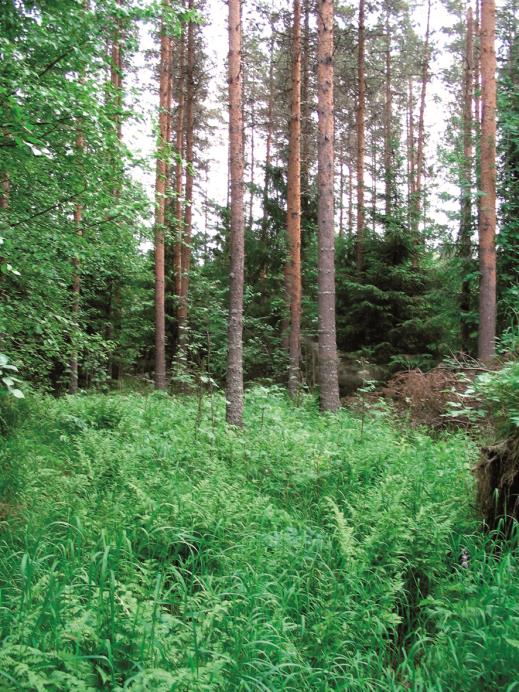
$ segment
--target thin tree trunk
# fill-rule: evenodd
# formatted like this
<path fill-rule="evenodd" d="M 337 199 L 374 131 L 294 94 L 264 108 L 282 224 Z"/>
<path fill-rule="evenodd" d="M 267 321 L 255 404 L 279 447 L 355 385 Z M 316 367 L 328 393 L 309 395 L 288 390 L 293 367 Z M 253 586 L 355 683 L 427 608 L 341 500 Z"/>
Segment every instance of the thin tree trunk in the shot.
<path fill-rule="evenodd" d="M 122 142 L 123 73 L 122 54 L 122 21 L 116 17 L 115 28 L 111 46 L 110 79 L 113 108 L 113 120 L 118 143 Z M 121 329 L 121 276 L 115 272 L 111 284 L 109 312 L 109 328 L 108 339 L 117 343 Z M 120 203 L 123 173 L 119 151 L 115 151 L 114 162 L 115 183 L 113 187 L 113 197 L 115 207 Z M 109 373 L 112 380 L 117 381 L 120 377 L 120 363 L 116 349 L 111 354 L 109 364 Z M 122 6 L 122 0 L 117 0 L 117 6 Z"/>
<path fill-rule="evenodd" d="M 473 19 L 472 8 L 468 8 L 467 15 L 465 51 L 464 82 L 463 120 L 463 139 L 464 151 L 461 180 L 461 213 L 460 236 L 460 252 L 462 260 L 462 279 L 460 301 L 461 325 L 461 350 L 468 354 L 470 338 L 470 327 L 468 319 L 470 308 L 470 284 L 468 277 L 471 267 L 472 203 L 473 134 L 473 75 L 474 67 L 473 38 Z"/>
<path fill-rule="evenodd" d="M 288 389 L 293 398 L 298 392 L 300 380 L 300 333 L 301 311 L 301 5 L 300 0 L 293 0 L 292 67 L 292 76 L 291 111 L 289 143 L 287 214 L 287 229 L 288 243 L 290 255 L 288 263 L 290 268 L 290 322 L 289 345 L 289 374 Z"/>
<path fill-rule="evenodd" d="M 334 211 L 334 121 L 333 110 L 334 106 L 333 91 L 333 0 L 319 0 L 318 5 L 318 190 L 319 194 L 318 205 L 319 258 L 318 265 L 318 295 L 320 402 L 322 411 L 336 412 L 340 407 L 336 337 L 335 312 Z"/>
<path fill-rule="evenodd" d="M 170 4 L 170 0 L 162 0 L 163 16 L 161 21 L 159 91 L 159 132 L 157 146 L 156 180 L 155 187 L 155 387 L 163 391 L 166 387 L 165 323 L 165 240 L 164 236 L 167 188 L 167 155 L 169 123 L 171 104 L 170 74 L 171 66 L 171 38 L 168 33 L 166 16 Z"/>
<path fill-rule="evenodd" d="M 301 184 L 302 206 L 302 216 L 308 211 L 309 197 L 310 142 L 311 126 L 310 91 L 310 0 L 304 0 L 303 5 L 303 31 L 301 53 L 301 98 L 302 102 L 301 107 Z"/>
<path fill-rule="evenodd" d="M 254 193 L 255 173 L 255 129 L 256 125 L 255 110 L 255 106 L 254 93 L 251 102 L 250 111 L 251 115 L 250 138 L 250 186 L 249 205 L 248 224 L 249 228 L 252 228 L 253 221 L 254 199 L 255 191 Z M 254 80 L 251 84 L 251 90 L 253 91 Z"/>
<path fill-rule="evenodd" d="M 193 186 L 194 121 L 194 22 L 189 22 L 187 37 L 187 70 L 186 74 L 187 82 L 185 108 L 186 158 L 185 213 L 184 223 L 182 231 L 181 256 L 181 274 L 180 291 L 177 315 L 177 320 L 179 336 L 179 351 L 185 356 L 187 341 L 188 296 L 189 290 L 189 274 L 191 259 Z M 193 0 L 188 1 L 188 10 L 193 10 Z"/>
<path fill-rule="evenodd" d="M 414 123 L 414 95 L 413 80 L 411 76 L 408 81 L 408 132 L 407 151 L 408 173 L 408 222 L 410 229 L 412 226 L 412 206 L 414 202 L 415 188 L 415 146 Z"/>
<path fill-rule="evenodd" d="M 353 168 L 352 163 L 350 158 L 348 161 L 348 235 L 350 239 L 353 235 Z"/>
<path fill-rule="evenodd" d="M 79 330 L 80 298 L 81 286 L 80 263 L 79 257 L 75 255 L 72 260 L 73 269 L 72 282 L 72 317 L 75 335 L 73 337 L 72 350 L 70 364 L 70 377 L 68 390 L 69 394 L 76 394 L 78 390 L 78 349 L 76 335 Z M 74 223 L 75 231 L 79 243 L 83 233 L 82 223 L 83 209 L 81 203 L 77 202 L 74 207 Z M 77 156 L 81 156 L 84 151 L 85 144 L 84 135 L 81 126 L 78 126 L 76 134 L 76 140 L 75 144 Z"/>
<path fill-rule="evenodd" d="M 364 267 L 364 241 L 365 219 L 364 196 L 364 170 L 365 148 L 365 0 L 359 0 L 358 33 L 358 95 L 357 118 L 357 236 L 356 257 L 357 273 L 361 274 Z"/>
<path fill-rule="evenodd" d="M 344 145 L 342 135 L 340 139 L 339 156 L 340 163 L 339 166 L 339 237 L 343 238 L 344 236 L 344 165 Z"/>
<path fill-rule="evenodd" d="M 392 149 L 393 145 L 392 140 L 392 104 L 391 44 L 391 40 L 389 16 L 389 8 L 386 12 L 385 28 L 386 36 L 385 66 L 385 90 L 384 113 L 384 158 L 385 208 L 385 225 L 387 230 L 389 224 L 392 211 L 392 203 L 393 173 L 392 169 L 393 163 Z"/>
<path fill-rule="evenodd" d="M 372 229 L 374 235 L 376 231 L 377 196 L 377 179 L 376 156 L 377 152 L 376 145 L 375 132 L 372 133 L 371 148 L 371 161 L 372 183 L 371 193 L 372 211 Z"/>
<path fill-rule="evenodd" d="M 479 234 L 480 284 L 479 314 L 480 318 L 478 355 L 481 360 L 491 359 L 495 353 L 496 317 L 496 250 L 495 243 L 496 221 L 496 65 L 495 42 L 495 0 L 481 0 L 481 86 L 482 118 L 480 148 L 481 204 Z"/>
<path fill-rule="evenodd" d="M 422 70 L 420 102 L 418 121 L 416 160 L 414 180 L 414 190 L 412 202 L 412 220 L 414 248 L 414 263 L 417 264 L 420 245 L 419 232 L 419 227 L 422 205 L 422 178 L 424 170 L 425 128 L 425 114 L 427 86 L 429 79 L 430 26 L 431 0 L 428 0 L 427 19 L 424 48 Z"/>
<path fill-rule="evenodd" d="M 228 423 L 239 427 L 243 427 L 243 301 L 244 279 L 244 204 L 243 171 L 244 148 L 243 142 L 242 100 L 241 42 L 241 0 L 229 0 L 228 28 L 229 32 L 228 82 L 229 86 L 229 124 L 231 216 L 230 221 L 230 280 L 226 398 L 226 418 Z"/>
<path fill-rule="evenodd" d="M 179 74 L 176 85 L 177 93 L 177 114 L 175 147 L 176 151 L 175 182 L 175 243 L 174 258 L 175 280 L 175 292 L 178 301 L 177 318 L 182 296 L 182 278 L 183 268 L 182 264 L 183 254 L 183 239 L 184 231 L 183 227 L 184 207 L 182 198 L 183 188 L 183 168 L 185 129 L 185 89 L 184 32 L 182 31 L 179 40 Z M 180 325 L 177 325 L 180 331 Z"/>
<path fill-rule="evenodd" d="M 272 25 L 272 32 L 270 40 L 269 51 L 270 59 L 269 66 L 268 89 L 267 120 L 266 150 L 265 161 L 265 172 L 263 194 L 262 240 L 265 244 L 267 240 L 268 212 L 268 201 L 270 177 L 271 155 L 273 132 L 273 112 L 274 90 L 274 28 Z"/>

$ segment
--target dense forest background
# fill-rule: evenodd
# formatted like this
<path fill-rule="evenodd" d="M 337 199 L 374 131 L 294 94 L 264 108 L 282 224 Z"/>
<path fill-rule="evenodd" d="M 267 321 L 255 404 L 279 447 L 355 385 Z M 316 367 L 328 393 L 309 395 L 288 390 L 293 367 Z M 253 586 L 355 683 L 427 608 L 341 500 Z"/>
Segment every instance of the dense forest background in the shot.
<path fill-rule="evenodd" d="M 109 384 L 135 374 L 152 379 L 155 366 L 153 215 L 149 189 L 141 186 L 141 143 L 132 124 L 143 113 L 134 91 L 143 45 L 156 44 L 144 57 L 156 72 L 156 107 L 161 76 L 166 68 L 169 86 L 166 141 L 159 141 L 158 159 L 164 161 L 163 222 L 165 241 L 165 358 L 170 386 L 181 387 L 203 375 L 221 384 L 226 374 L 230 207 L 212 200 L 208 174 L 217 119 L 226 110 L 225 95 L 216 93 L 207 56 L 211 29 L 204 25 L 204 3 L 173 4 L 162 19 L 170 44 L 167 66 L 159 58 L 160 6 L 128 2 L 4 3 L 2 11 L 2 139 L 0 148 L 2 265 L 0 321 L 1 349 L 29 382 L 56 392 Z M 480 213 L 479 154 L 481 95 L 477 7 L 471 10 L 469 48 L 467 8 L 458 3 L 416 6 L 398 2 L 381 2 L 362 9 L 340 2 L 335 9 L 335 237 L 337 345 L 346 371 L 340 391 L 349 393 L 353 363 L 374 364 L 369 378 L 378 380 L 401 368 L 431 368 L 445 355 L 478 355 L 479 292 L 478 227 Z M 244 8 L 242 67 L 245 207 L 244 379 L 285 383 L 288 377 L 291 312 L 287 279 L 290 269 L 290 241 L 286 232 L 293 40 L 292 8 L 259 3 Z M 514 3 L 504 3 L 497 16 L 498 102 L 497 170 L 499 231 L 497 237 L 498 348 L 508 349 L 517 331 L 517 18 Z M 300 171 L 302 384 L 316 384 L 318 219 L 316 21 L 310 1 L 300 7 Z M 439 107 L 429 85 L 433 75 L 448 95 Z M 431 29 L 430 14 L 448 17 L 448 33 Z M 435 47 L 438 31 L 449 52 L 438 55 Z"/>

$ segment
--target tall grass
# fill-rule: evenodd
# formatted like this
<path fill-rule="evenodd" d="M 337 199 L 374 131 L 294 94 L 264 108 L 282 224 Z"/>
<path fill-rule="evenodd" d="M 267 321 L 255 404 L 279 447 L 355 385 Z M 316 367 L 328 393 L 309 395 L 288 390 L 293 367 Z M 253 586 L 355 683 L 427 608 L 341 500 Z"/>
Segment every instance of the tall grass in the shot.
<path fill-rule="evenodd" d="M 320 416 L 310 396 L 295 409 L 279 390 L 255 389 L 247 397 L 245 433 L 237 432 L 222 425 L 224 402 L 219 396 L 204 402 L 161 395 L 81 396 L 59 400 L 33 397 L 4 440 L 0 461 L 10 474 L 5 486 L 5 519 L 0 525 L 0 689 L 69 690 L 292 690 L 515 689 L 519 583 L 513 544 L 497 553 L 493 541 L 479 534 L 470 470 L 477 451 L 465 436 L 453 433 L 434 440 L 420 432 L 404 433 L 385 412 L 373 411 L 364 424 L 345 410 L 335 417 Z"/>

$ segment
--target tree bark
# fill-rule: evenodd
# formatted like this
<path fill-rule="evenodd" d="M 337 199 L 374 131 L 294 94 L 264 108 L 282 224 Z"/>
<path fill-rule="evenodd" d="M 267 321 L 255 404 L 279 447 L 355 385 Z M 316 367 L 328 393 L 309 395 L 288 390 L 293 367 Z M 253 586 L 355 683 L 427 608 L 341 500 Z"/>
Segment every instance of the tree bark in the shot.
<path fill-rule="evenodd" d="M 268 85 L 267 120 L 266 146 L 265 163 L 265 172 L 263 194 L 262 240 L 265 244 L 267 240 L 268 212 L 268 201 L 270 177 L 271 155 L 273 132 L 273 117 L 274 85 L 274 28 L 272 24 L 271 30 L 272 32 L 269 44 L 269 56 L 270 54 Z"/>
<path fill-rule="evenodd" d="M 414 202 L 415 188 L 415 146 L 414 123 L 414 95 L 413 80 L 411 76 L 408 81 L 408 126 L 407 149 L 408 181 L 408 213 L 407 213 L 409 228 L 412 228 L 412 206 Z"/>
<path fill-rule="evenodd" d="M 495 42 L 495 0 L 481 0 L 481 91 L 482 117 L 480 147 L 481 206 L 479 232 L 480 282 L 479 317 L 480 317 L 478 355 L 481 360 L 491 359 L 495 353 L 496 317 L 496 250 L 495 243 L 496 221 L 496 65 Z"/>
<path fill-rule="evenodd" d="M 301 167 L 301 177 L 302 215 L 307 214 L 309 203 L 309 186 L 310 152 L 311 119 L 310 96 L 310 0 L 304 0 L 303 5 L 303 29 L 301 53 Z"/>
<path fill-rule="evenodd" d="M 160 390 L 166 390 L 165 320 L 165 241 L 164 237 L 167 188 L 167 156 L 169 123 L 171 104 L 170 74 L 171 66 L 171 38 L 168 32 L 164 16 L 161 21 L 160 36 L 159 108 L 159 132 L 158 136 L 155 193 L 155 387 Z M 162 0 L 163 13 L 166 14 L 170 4 L 170 0 Z"/>
<path fill-rule="evenodd" d="M 243 427 L 243 301 L 244 279 L 244 204 L 243 171 L 244 148 L 243 141 L 241 51 L 241 0 L 229 0 L 228 30 L 229 34 L 228 76 L 229 90 L 230 201 L 231 212 L 230 223 L 230 286 L 228 332 L 228 349 L 226 395 L 226 419 L 228 423 L 239 427 Z"/>
<path fill-rule="evenodd" d="M 182 274 L 183 240 L 184 206 L 182 198 L 183 188 L 183 168 L 185 129 L 184 119 L 185 107 L 185 77 L 184 44 L 184 30 L 179 38 L 179 71 L 176 85 L 177 95 L 177 115 L 175 144 L 176 152 L 175 179 L 175 248 L 174 253 L 175 293 L 177 297 L 177 320 L 182 292 Z M 180 325 L 177 325 L 179 330 L 180 339 Z"/>
<path fill-rule="evenodd" d="M 389 10 L 387 7 L 386 12 L 385 28 L 386 36 L 385 65 L 385 90 L 384 113 L 384 158 L 385 208 L 385 223 L 387 231 L 390 220 L 392 209 L 393 179 L 394 179 L 392 167 L 393 167 L 392 116 L 392 100 L 391 39 L 389 15 Z"/>
<path fill-rule="evenodd" d="M 289 251 L 290 255 L 288 261 L 290 272 L 289 290 L 290 294 L 289 370 L 288 388 L 290 394 L 293 398 L 298 392 L 300 381 L 300 333 L 301 311 L 301 5 L 300 0 L 294 0 L 293 7 L 291 112 L 289 142 L 288 181 L 287 208 L 287 231 Z"/>
<path fill-rule="evenodd" d="M 188 314 L 189 274 L 191 259 L 193 184 L 194 124 L 194 55 L 195 51 L 194 40 L 194 23 L 190 21 L 187 33 L 187 58 L 186 75 L 187 83 L 185 105 L 185 152 L 187 167 L 186 172 L 185 195 L 185 213 L 181 243 L 181 274 L 180 291 L 177 315 L 177 319 L 179 338 L 179 352 L 185 356 L 187 341 L 187 335 L 186 331 Z M 193 10 L 193 0 L 188 1 L 188 10 Z"/>
<path fill-rule="evenodd" d="M 334 218 L 334 136 L 333 63 L 333 0 L 319 0 L 318 5 L 318 194 L 318 224 L 319 246 L 318 282 L 319 361 L 320 401 L 322 411 L 336 412 L 340 407 L 338 380 L 335 315 Z"/>
<path fill-rule="evenodd" d="M 342 135 L 340 139 L 339 154 L 339 237 L 342 238 L 344 237 L 344 169 L 344 144 Z"/>
<path fill-rule="evenodd" d="M 411 207 L 412 211 L 412 228 L 414 247 L 414 255 L 413 259 L 415 264 L 418 262 L 418 256 L 421 243 L 419 236 L 419 226 L 422 207 L 422 178 L 424 170 L 425 130 L 425 116 L 427 85 L 429 80 L 430 25 L 431 0 L 428 0 L 426 31 L 425 36 L 422 69 L 420 101 L 418 124 L 416 158 L 414 177 L 414 188 Z"/>
<path fill-rule="evenodd" d="M 365 135 L 365 0 L 359 0 L 358 31 L 358 95 L 357 118 L 357 234 L 356 259 L 357 273 L 361 274 L 364 267 L 364 242 L 365 218 L 364 195 Z"/>
<path fill-rule="evenodd" d="M 467 10 L 465 49 L 464 82 L 463 111 L 463 142 L 464 152 L 462 165 L 461 186 L 460 252 L 462 264 L 462 277 L 460 301 L 461 325 L 461 350 L 465 353 L 469 353 L 470 333 L 470 327 L 468 317 L 470 310 L 470 284 L 468 277 L 471 267 L 472 205 L 473 132 L 473 85 L 474 58 L 473 47 L 473 20 L 472 7 Z"/>

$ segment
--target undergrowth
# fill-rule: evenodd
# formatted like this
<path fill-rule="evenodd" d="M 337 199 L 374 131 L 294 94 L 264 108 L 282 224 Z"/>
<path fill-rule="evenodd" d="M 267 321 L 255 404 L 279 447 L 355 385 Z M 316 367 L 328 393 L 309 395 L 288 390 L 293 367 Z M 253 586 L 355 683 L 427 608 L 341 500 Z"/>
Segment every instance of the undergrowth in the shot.
<path fill-rule="evenodd" d="M 497 553 L 491 538 L 482 537 L 473 507 L 473 482 L 469 469 L 476 459 L 476 449 L 464 434 L 448 433 L 433 440 L 421 431 L 402 432 L 385 411 L 374 410 L 362 421 L 344 410 L 334 417 L 320 415 L 312 397 L 295 409 L 280 391 L 257 388 L 247 395 L 245 433 L 230 429 L 222 424 L 224 401 L 217 395 L 200 403 L 190 397 L 89 395 L 60 399 L 31 397 L 1 442 L 0 464 L 5 477 L 0 532 L 0 689 L 49 690 L 405 690 L 514 690 L 518 649 L 519 578 L 512 544 Z"/>

